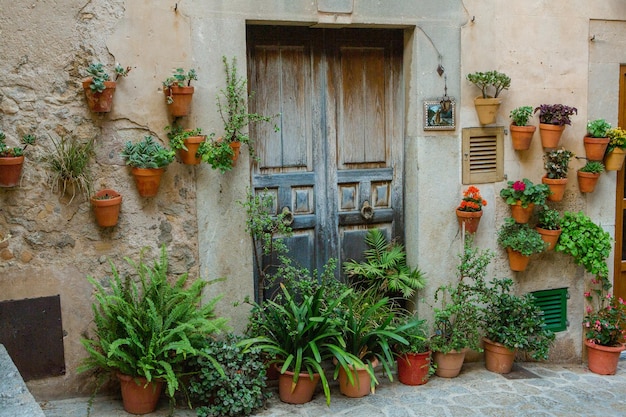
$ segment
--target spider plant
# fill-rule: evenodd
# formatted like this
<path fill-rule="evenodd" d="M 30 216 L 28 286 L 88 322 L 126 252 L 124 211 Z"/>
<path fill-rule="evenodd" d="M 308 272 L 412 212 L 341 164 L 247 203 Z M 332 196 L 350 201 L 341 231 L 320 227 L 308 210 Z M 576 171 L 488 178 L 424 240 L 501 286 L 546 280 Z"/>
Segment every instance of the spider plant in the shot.
<path fill-rule="evenodd" d="M 93 147 L 93 138 L 86 142 L 79 142 L 76 138 L 60 137 L 57 141 L 51 136 L 51 141 L 53 145 L 52 151 L 46 156 L 43 159 L 50 171 L 49 183 L 53 192 L 63 195 L 71 191 L 71 197 L 68 203 L 69 205 L 78 194 L 82 194 L 88 200 L 92 189 L 92 181 L 89 163 L 94 154 Z"/>

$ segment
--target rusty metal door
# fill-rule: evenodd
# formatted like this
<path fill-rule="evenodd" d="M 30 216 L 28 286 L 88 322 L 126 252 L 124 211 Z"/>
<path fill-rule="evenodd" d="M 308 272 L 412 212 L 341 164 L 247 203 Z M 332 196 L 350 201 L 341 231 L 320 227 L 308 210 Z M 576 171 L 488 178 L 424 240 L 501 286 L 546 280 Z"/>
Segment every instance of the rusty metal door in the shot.
<path fill-rule="evenodd" d="M 364 247 L 364 236 L 369 228 L 376 227 L 383 229 L 389 237 L 402 237 L 403 225 L 402 217 L 403 127 L 402 50 L 402 31 L 353 29 L 323 29 L 291 27 L 248 26 L 248 79 L 253 96 L 249 104 L 251 111 L 263 114 L 279 114 L 278 123 L 280 131 L 276 132 L 268 125 L 257 125 L 251 129 L 259 159 L 251 166 L 251 182 L 256 193 L 266 189 L 277 201 L 275 211 L 289 210 L 293 215 L 294 236 L 288 243 L 291 257 L 310 270 L 320 269 L 329 258 L 337 258 L 340 266 L 346 259 L 360 258 Z"/>

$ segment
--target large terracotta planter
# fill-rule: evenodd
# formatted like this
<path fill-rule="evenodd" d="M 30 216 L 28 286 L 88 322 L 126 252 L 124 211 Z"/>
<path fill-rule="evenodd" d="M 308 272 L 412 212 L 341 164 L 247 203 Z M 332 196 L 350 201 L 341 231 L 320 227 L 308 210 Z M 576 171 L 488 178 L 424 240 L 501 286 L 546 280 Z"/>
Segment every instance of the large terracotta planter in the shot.
<path fill-rule="evenodd" d="M 594 173 L 584 172 L 578 171 L 577 173 L 579 189 L 581 193 L 589 193 L 593 192 L 601 174 L 599 173 Z"/>
<path fill-rule="evenodd" d="M 595 138 L 588 136 L 584 136 L 584 146 L 586 154 L 587 161 L 602 161 L 604 157 L 605 152 L 609 143 L 609 138 Z"/>
<path fill-rule="evenodd" d="M 189 165 L 197 165 L 201 163 L 201 158 L 197 157 L 196 154 L 200 146 L 200 144 L 204 142 L 206 138 L 205 136 L 190 136 L 184 140 L 184 144 L 187 150 L 183 149 L 179 149 L 178 152 L 179 157 L 182 163 Z"/>
<path fill-rule="evenodd" d="M 542 146 L 545 148 L 552 149 L 557 148 L 562 135 L 565 129 L 565 125 L 556 125 L 540 123 L 539 125 L 539 129 L 542 142 Z"/>
<path fill-rule="evenodd" d="M 585 339 L 585 344 L 587 347 L 588 367 L 592 372 L 603 375 L 612 375 L 616 373 L 618 365 L 620 354 L 624 349 L 623 345 L 616 347 L 603 346 L 595 344 Z"/>
<path fill-rule="evenodd" d="M 474 99 L 474 103 L 476 111 L 479 121 L 481 125 L 486 125 L 495 123 L 497 114 L 501 103 L 501 98 L 483 98 L 479 96 Z"/>
<path fill-rule="evenodd" d="M 164 170 L 163 168 L 138 168 L 134 167 L 131 171 L 135 179 L 138 192 L 143 197 L 154 197 L 158 192 L 162 174 L 163 174 Z"/>
<path fill-rule="evenodd" d="M 279 397 L 282 402 L 293 404 L 303 404 L 311 401 L 317 385 L 320 379 L 320 374 L 313 374 L 313 380 L 308 373 L 300 373 L 297 384 L 293 385 L 293 380 L 294 372 L 287 371 L 279 376 Z"/>
<path fill-rule="evenodd" d="M 533 213 L 534 208 L 535 204 L 533 203 L 528 204 L 528 206 L 524 208 L 520 200 L 515 204 L 510 204 L 511 214 L 514 219 L 516 223 L 528 223 Z"/>
<path fill-rule="evenodd" d="M 521 272 L 526 269 L 530 259 L 530 257 L 526 256 L 519 252 L 514 250 L 510 247 L 506 247 L 508 255 L 510 268 L 512 271 Z"/>
<path fill-rule="evenodd" d="M 153 381 L 148 384 L 146 379 L 142 377 L 134 377 L 118 373 L 117 376 L 120 381 L 121 391 L 124 409 L 129 413 L 134 414 L 145 414 L 153 412 L 156 408 L 163 386 L 163 381 Z"/>
<path fill-rule="evenodd" d="M 483 337 L 484 346 L 485 364 L 486 369 L 492 372 L 502 374 L 506 374 L 511 372 L 515 357 L 517 351 L 509 349 L 502 344 Z"/>
<path fill-rule="evenodd" d="M 112 102 L 116 87 L 116 81 L 104 81 L 105 88 L 102 92 L 98 92 L 91 90 L 90 86 L 92 83 L 92 78 L 88 78 L 82 82 L 83 87 L 88 105 L 92 112 L 101 113 L 110 112 L 112 108 Z"/>
<path fill-rule="evenodd" d="M 618 171 L 622 169 L 626 155 L 626 151 L 619 148 L 615 148 L 605 156 L 604 160 L 605 170 L 610 171 Z"/>
<path fill-rule="evenodd" d="M 459 351 L 454 350 L 448 353 L 434 352 L 433 355 L 433 361 L 436 365 L 435 375 L 446 378 L 452 378 L 458 376 L 461 371 L 466 352 L 470 349 L 466 348 Z"/>
<path fill-rule="evenodd" d="M 347 374 L 343 367 L 339 367 L 339 371 L 338 376 L 340 391 L 343 395 L 353 398 L 360 398 L 369 395 L 373 388 L 371 385 L 371 377 L 365 367 L 357 367 L 355 368 L 351 365 L 350 370 L 353 380 L 353 384 L 351 384 Z M 378 364 L 378 360 L 374 360 L 371 365 L 374 367 Z"/>
<path fill-rule="evenodd" d="M 102 189 L 91 197 L 91 201 L 96 219 L 97 223 L 100 227 L 108 227 L 115 226 L 118 222 L 119 214 L 122 201 L 122 196 L 114 190 L 110 189 Z"/>
<path fill-rule="evenodd" d="M 431 358 L 431 351 L 420 353 L 408 353 L 398 356 L 397 361 L 397 368 L 398 378 L 400 382 L 406 385 L 415 386 L 425 384 L 428 382 Z"/>
<path fill-rule="evenodd" d="M 458 210 L 457 208 L 456 213 L 459 226 L 462 230 L 464 224 L 465 226 L 465 232 L 472 234 L 476 232 L 483 214 L 483 210 L 473 212 Z"/>
<path fill-rule="evenodd" d="M 17 157 L 0 157 L 0 187 L 13 187 L 18 185 L 20 178 L 24 161 L 24 155 Z"/>
<path fill-rule="evenodd" d="M 557 202 L 562 201 L 565 192 L 568 179 L 566 178 L 550 179 L 545 174 L 542 178 L 542 183 L 547 185 L 552 193 L 547 197 L 549 201 Z"/>
<path fill-rule="evenodd" d="M 164 88 L 164 94 L 166 95 L 166 99 L 171 96 L 173 101 L 167 105 L 169 111 L 172 116 L 177 117 L 187 116 L 189 114 L 194 90 L 194 86 L 186 86 L 182 87 L 176 86 L 172 86 L 168 88 Z"/>
<path fill-rule="evenodd" d="M 511 139 L 514 150 L 528 150 L 530 147 L 532 139 L 536 130 L 536 126 L 529 125 L 527 126 L 518 126 L 511 123 L 510 128 Z"/>
<path fill-rule="evenodd" d="M 556 244 L 561 233 L 561 229 L 556 230 L 544 229 L 539 227 L 535 227 L 536 231 L 541 235 L 541 237 L 547 245 L 546 250 L 553 250 Z"/>

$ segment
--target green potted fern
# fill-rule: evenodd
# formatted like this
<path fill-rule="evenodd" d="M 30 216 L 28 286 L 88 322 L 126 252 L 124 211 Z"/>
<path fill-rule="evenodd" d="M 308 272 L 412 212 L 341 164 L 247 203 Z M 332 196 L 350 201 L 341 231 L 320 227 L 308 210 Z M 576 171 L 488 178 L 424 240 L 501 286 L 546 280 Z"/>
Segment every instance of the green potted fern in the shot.
<path fill-rule="evenodd" d="M 188 357 L 199 355 L 207 336 L 222 331 L 226 325 L 226 318 L 215 318 L 214 309 L 217 298 L 203 304 L 202 292 L 207 283 L 199 279 L 190 283 L 186 273 L 175 280 L 169 279 L 167 250 L 162 246 L 159 257 L 152 266 L 145 262 L 143 251 L 138 262 L 126 259 L 135 274 L 122 276 L 111 261 L 111 280 L 104 285 L 100 279 L 88 277 L 89 282 L 95 287 L 95 301 L 92 306 L 95 326 L 92 336 L 80 340 L 88 354 L 77 371 L 82 372 L 91 370 L 104 371 L 103 377 L 117 376 L 121 383 L 122 395 L 125 411 L 134 414 L 144 414 L 154 411 L 163 386 L 173 406 L 175 393 L 181 386 L 181 378 L 185 373 L 184 365 Z"/>

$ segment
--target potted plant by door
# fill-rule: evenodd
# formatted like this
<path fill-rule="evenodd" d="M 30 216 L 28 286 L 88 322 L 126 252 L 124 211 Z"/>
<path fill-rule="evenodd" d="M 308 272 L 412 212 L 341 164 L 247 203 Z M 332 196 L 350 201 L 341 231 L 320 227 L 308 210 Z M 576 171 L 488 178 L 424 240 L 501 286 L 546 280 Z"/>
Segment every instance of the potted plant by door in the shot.
<path fill-rule="evenodd" d="M 574 153 L 568 150 L 563 148 L 547 151 L 543 156 L 546 173 L 542 178 L 542 183 L 547 185 L 552 193 L 547 198 L 551 201 L 557 202 L 563 199 L 566 188 L 569 165 L 570 160 L 575 156 Z"/>
<path fill-rule="evenodd" d="M 10 147 L 6 145 L 6 136 L 4 132 L 0 130 L 0 187 L 13 187 L 18 185 L 19 183 L 24 161 L 24 151 L 28 145 L 33 145 L 36 141 L 36 136 L 29 134 L 22 135 L 21 143 L 24 146 Z"/>
<path fill-rule="evenodd" d="M 202 161 L 202 154 L 200 151 L 202 144 L 207 142 L 207 136 L 202 134 L 201 128 L 191 129 L 184 129 L 178 125 L 166 126 L 167 135 L 170 142 L 170 148 L 176 152 L 181 162 L 188 165 L 199 165 Z"/>
<path fill-rule="evenodd" d="M 507 250 L 511 270 L 519 272 L 526 270 L 531 254 L 543 252 L 546 248 L 546 244 L 539 233 L 534 229 L 530 228 L 527 223 L 518 223 L 512 218 L 507 218 L 498 232 L 498 243 Z"/>
<path fill-rule="evenodd" d="M 607 134 L 611 127 L 611 125 L 603 119 L 596 119 L 587 123 L 587 133 L 584 139 L 584 145 L 586 153 L 586 157 L 588 161 L 602 161 L 606 150 L 610 140 Z"/>
<path fill-rule="evenodd" d="M 551 192 L 548 186 L 544 184 L 534 184 L 526 178 L 522 180 L 512 181 L 507 181 L 507 187 L 500 190 L 500 196 L 505 199 L 506 203 L 510 206 L 512 215 L 516 222 L 521 223 L 527 223 L 532 215 L 535 206 L 544 206 L 547 198 Z"/>
<path fill-rule="evenodd" d="M 610 129 L 607 133 L 608 138 L 609 136 L 609 143 L 604 158 L 605 169 L 608 171 L 613 170 L 618 171 L 622 169 L 626 153 L 626 131 L 618 127 Z"/>
<path fill-rule="evenodd" d="M 481 125 L 485 125 L 495 123 L 498 109 L 501 103 L 500 93 L 504 90 L 509 88 L 512 80 L 506 74 L 493 70 L 492 71 L 471 73 L 466 76 L 468 80 L 473 84 L 481 91 L 481 95 L 474 99 L 475 108 Z M 493 96 L 489 95 L 493 90 Z"/>
<path fill-rule="evenodd" d="M 480 220 L 483 214 L 482 207 L 487 205 L 487 201 L 483 199 L 478 188 L 474 186 L 470 186 L 467 190 L 464 191 L 462 200 L 459 206 L 456 210 L 457 217 L 460 228 L 465 230 L 466 233 L 476 233 Z"/>
<path fill-rule="evenodd" d="M 534 113 L 539 112 L 539 129 L 543 147 L 552 149 L 557 148 L 561 137 L 566 125 L 571 125 L 571 121 L 570 116 L 577 114 L 577 108 L 568 106 L 561 104 L 554 104 L 550 105 L 546 104 L 542 104 L 534 109 Z"/>
<path fill-rule="evenodd" d="M 545 323 L 541 309 L 535 305 L 531 294 L 515 295 L 512 291 L 513 282 L 510 278 L 502 279 L 496 279 L 491 281 L 486 291 L 486 300 L 482 318 L 484 324 L 485 336 L 483 340 L 485 356 L 485 366 L 489 371 L 502 374 L 506 374 L 511 371 L 516 354 L 519 350 L 527 352 L 535 360 L 547 360 L 550 347 L 555 338 L 554 332 L 545 329 Z"/>
<path fill-rule="evenodd" d="M 182 68 L 176 68 L 171 76 L 162 82 L 163 86 L 163 89 L 170 114 L 174 117 L 188 116 L 190 110 L 194 89 L 191 85 L 191 80 L 197 80 L 197 74 L 194 68 L 187 71 Z"/>
<path fill-rule="evenodd" d="M 132 173 L 135 178 L 136 183 L 139 194 L 144 197 L 152 197 L 157 194 L 164 168 L 171 163 L 174 159 L 175 152 L 154 141 L 153 137 L 148 135 L 142 141 L 135 143 L 127 142 L 121 154 L 126 160 L 126 164 L 132 167 Z"/>
<path fill-rule="evenodd" d="M 116 83 L 119 77 L 126 77 L 131 69 L 131 67 L 124 68 L 119 63 L 114 67 L 115 79 L 111 80 L 102 63 L 92 63 L 86 70 L 88 77 L 82 83 L 89 108 L 92 112 L 101 113 L 110 112 L 112 107 L 112 102 L 116 87 Z"/>
<path fill-rule="evenodd" d="M 546 250 L 553 250 L 555 247 L 561 233 L 560 222 L 561 217 L 558 211 L 546 207 L 538 212 L 538 222 L 535 228 L 546 244 Z"/>
<path fill-rule="evenodd" d="M 579 189 L 581 193 L 589 193 L 593 192 L 601 174 L 604 170 L 604 166 L 602 162 L 596 161 L 588 161 L 584 166 L 577 171 L 577 175 L 578 179 Z"/>
<path fill-rule="evenodd" d="M 626 306 L 623 299 L 606 292 L 611 288 L 610 283 L 601 280 L 589 291 L 585 292 L 585 297 L 588 303 L 586 315 L 583 320 L 583 329 L 585 333 L 585 344 L 587 348 L 588 366 L 592 372 L 603 375 L 612 375 L 616 373 L 621 352 L 626 348 L 623 342 L 624 333 L 623 329 L 626 324 Z"/>
<path fill-rule="evenodd" d="M 77 371 L 100 370 L 120 378 L 124 408 L 130 414 L 144 414 L 152 412 L 156 407 L 163 386 L 173 405 L 174 395 L 181 386 L 181 377 L 186 374 L 185 363 L 189 358 L 198 355 L 206 337 L 225 329 L 226 318 L 215 318 L 214 309 L 217 299 L 207 302 L 203 298 L 203 289 L 207 283 L 200 279 L 190 282 L 186 273 L 176 280 L 169 281 L 168 260 L 166 249 L 162 246 L 159 257 L 152 267 L 144 261 L 143 252 L 138 262 L 127 260 L 135 274 L 121 276 L 111 261 L 112 276 L 106 286 L 93 277 L 87 277 L 95 289 L 95 302 L 92 307 L 95 326 L 93 336 L 80 340 L 89 355 Z"/>
<path fill-rule="evenodd" d="M 429 344 L 428 335 L 427 324 L 425 320 L 421 320 L 415 315 L 399 318 L 400 324 L 415 322 L 416 324 L 405 329 L 395 332 L 400 336 L 406 339 L 409 344 L 397 344 L 395 347 L 395 352 L 397 356 L 397 372 L 399 381 L 404 384 L 413 386 L 426 384 L 430 376 L 434 369 L 431 365 L 431 352 Z"/>
<path fill-rule="evenodd" d="M 536 126 L 532 125 L 528 125 L 529 120 L 532 115 L 533 110 L 532 106 L 521 106 L 510 111 L 510 117 L 513 121 L 510 125 L 510 130 L 512 143 L 515 150 L 529 150 L 533 136 L 536 130 Z"/>
<path fill-rule="evenodd" d="M 91 196 L 91 201 L 96 219 L 97 223 L 100 227 L 109 227 L 117 225 L 122 201 L 122 196 L 116 191 L 112 189 L 102 189 Z"/>

